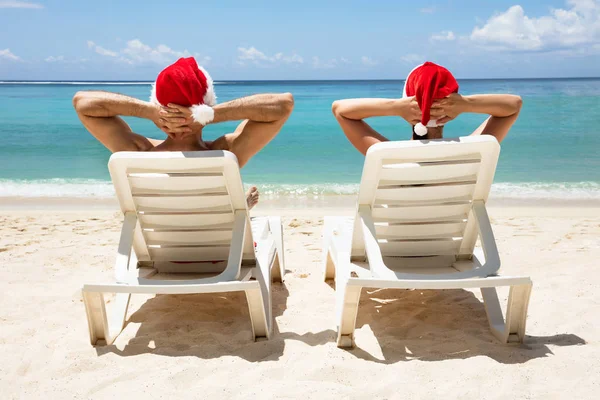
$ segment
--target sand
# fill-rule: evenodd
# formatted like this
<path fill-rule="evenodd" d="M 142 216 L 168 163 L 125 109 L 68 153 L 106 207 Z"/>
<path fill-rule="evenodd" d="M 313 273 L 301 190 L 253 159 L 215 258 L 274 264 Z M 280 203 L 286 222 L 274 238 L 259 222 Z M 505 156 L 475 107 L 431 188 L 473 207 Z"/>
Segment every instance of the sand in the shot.
<path fill-rule="evenodd" d="M 321 278 L 321 243 L 322 215 L 331 210 L 299 211 L 259 209 L 257 213 L 283 214 L 287 274 L 283 285 L 274 285 L 275 331 L 272 340 L 253 343 L 244 294 L 133 296 L 126 327 L 113 346 L 91 347 L 80 290 L 83 283 L 107 281 L 111 276 L 121 221 L 118 212 L 105 208 L 86 211 L 84 207 L 65 209 L 4 209 L 0 213 L 0 387 L 1 399 L 24 398 L 274 398 L 414 398 L 551 399 L 558 398 L 592 399 L 600 388 L 600 268 L 600 208 L 565 206 L 561 207 L 492 207 L 490 211 L 505 273 L 531 275 L 534 285 L 529 312 L 526 343 L 522 345 L 502 345 L 490 333 L 479 293 L 462 290 L 440 291 L 364 290 L 358 315 L 355 350 L 341 350 L 335 346 L 334 289 Z M 349 215 L 350 208 L 336 212 Z"/>

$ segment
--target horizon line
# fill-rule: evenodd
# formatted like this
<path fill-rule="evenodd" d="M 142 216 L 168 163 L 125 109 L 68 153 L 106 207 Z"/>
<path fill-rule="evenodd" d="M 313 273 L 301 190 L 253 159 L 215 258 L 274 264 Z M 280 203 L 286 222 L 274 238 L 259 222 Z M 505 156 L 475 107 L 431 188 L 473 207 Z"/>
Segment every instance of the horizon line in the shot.
<path fill-rule="evenodd" d="M 405 79 L 390 78 L 374 79 L 364 79 L 350 78 L 348 79 L 215 79 L 215 83 L 244 82 L 333 82 L 360 82 L 405 81 Z M 122 80 L 114 79 L 98 80 L 76 79 L 71 80 L 59 79 L 38 79 L 34 80 L 20 79 L 0 79 L 0 84 L 5 83 L 42 83 L 46 82 L 51 83 L 75 83 L 79 82 L 86 83 L 136 83 L 151 84 L 155 80 Z M 470 81 L 492 81 L 497 80 L 501 81 L 514 80 L 557 80 L 588 79 L 600 79 L 600 76 L 583 76 L 579 77 L 544 77 L 492 78 L 456 78 L 457 80 Z"/>

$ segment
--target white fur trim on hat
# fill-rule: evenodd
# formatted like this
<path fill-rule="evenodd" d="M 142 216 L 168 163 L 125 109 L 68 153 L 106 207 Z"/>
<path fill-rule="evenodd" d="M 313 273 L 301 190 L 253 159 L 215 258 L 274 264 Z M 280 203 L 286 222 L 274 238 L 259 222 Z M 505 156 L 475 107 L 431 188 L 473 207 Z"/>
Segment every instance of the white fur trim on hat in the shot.
<path fill-rule="evenodd" d="M 408 74 L 406 79 L 405 82 L 403 90 L 403 96 L 401 97 L 405 98 L 408 97 L 406 92 L 407 84 L 408 81 L 411 75 L 416 69 L 420 68 L 423 64 L 420 64 L 411 70 L 409 74 Z"/>
<path fill-rule="evenodd" d="M 204 104 L 196 105 L 190 107 L 193 119 L 197 122 L 203 125 L 206 125 L 214 120 L 214 112 L 213 108 L 209 106 Z"/>
<path fill-rule="evenodd" d="M 216 105 L 217 101 L 216 94 L 215 94 L 213 81 L 211 77 L 205 69 L 201 66 L 199 66 L 199 70 L 203 73 L 207 81 L 207 91 L 203 98 L 204 104 L 205 104 L 212 107 L 212 106 Z"/>
<path fill-rule="evenodd" d="M 153 83 L 152 84 L 151 89 L 150 102 L 157 105 L 161 105 L 160 104 L 157 99 L 156 94 L 156 81 Z"/>

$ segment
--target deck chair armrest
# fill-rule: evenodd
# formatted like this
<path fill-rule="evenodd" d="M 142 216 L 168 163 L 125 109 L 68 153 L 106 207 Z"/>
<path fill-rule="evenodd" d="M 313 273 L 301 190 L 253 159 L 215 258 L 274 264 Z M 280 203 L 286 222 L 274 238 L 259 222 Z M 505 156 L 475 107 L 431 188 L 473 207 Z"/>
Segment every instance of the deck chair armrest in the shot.
<path fill-rule="evenodd" d="M 366 205 L 360 205 L 358 211 L 358 217 L 362 226 L 366 253 L 372 274 L 374 277 L 388 279 L 395 279 L 395 273 L 386 267 L 379 245 L 376 238 L 376 231 L 372 215 L 371 207 Z"/>
<path fill-rule="evenodd" d="M 234 221 L 232 233 L 232 238 L 229 251 L 229 255 L 227 265 L 224 271 L 215 278 L 217 278 L 222 281 L 236 280 L 239 278 L 243 254 L 246 231 L 246 226 L 248 222 L 246 210 L 236 210 L 234 214 Z"/>
<path fill-rule="evenodd" d="M 481 272 L 485 271 L 487 276 L 496 274 L 495 273 L 500 269 L 501 263 L 495 239 L 485 204 L 482 200 L 475 200 L 472 207 L 477 223 L 485 261 L 480 268 Z"/>
<path fill-rule="evenodd" d="M 132 276 L 130 269 L 131 265 L 132 251 L 134 237 L 134 233 L 137 222 L 137 217 L 136 212 L 125 212 L 117 253 L 115 264 L 115 279 L 117 283 L 126 283 Z M 135 259 L 135 254 L 133 254 L 133 255 Z"/>

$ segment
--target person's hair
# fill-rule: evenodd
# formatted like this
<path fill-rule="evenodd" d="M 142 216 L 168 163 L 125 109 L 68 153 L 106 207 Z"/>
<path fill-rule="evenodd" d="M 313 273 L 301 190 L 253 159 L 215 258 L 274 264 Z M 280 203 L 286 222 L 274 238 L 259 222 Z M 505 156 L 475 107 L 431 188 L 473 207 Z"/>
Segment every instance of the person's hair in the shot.
<path fill-rule="evenodd" d="M 415 127 L 413 124 L 412 129 L 412 140 L 424 140 L 439 139 L 443 138 L 443 135 L 441 129 L 439 137 L 436 135 L 431 134 L 430 130 L 426 135 L 422 136 L 418 136 L 415 132 Z"/>
<path fill-rule="evenodd" d="M 428 133 L 424 136 L 418 136 L 415 132 L 415 127 L 413 124 L 412 129 L 412 140 L 425 140 L 429 139 L 429 133 Z"/>

